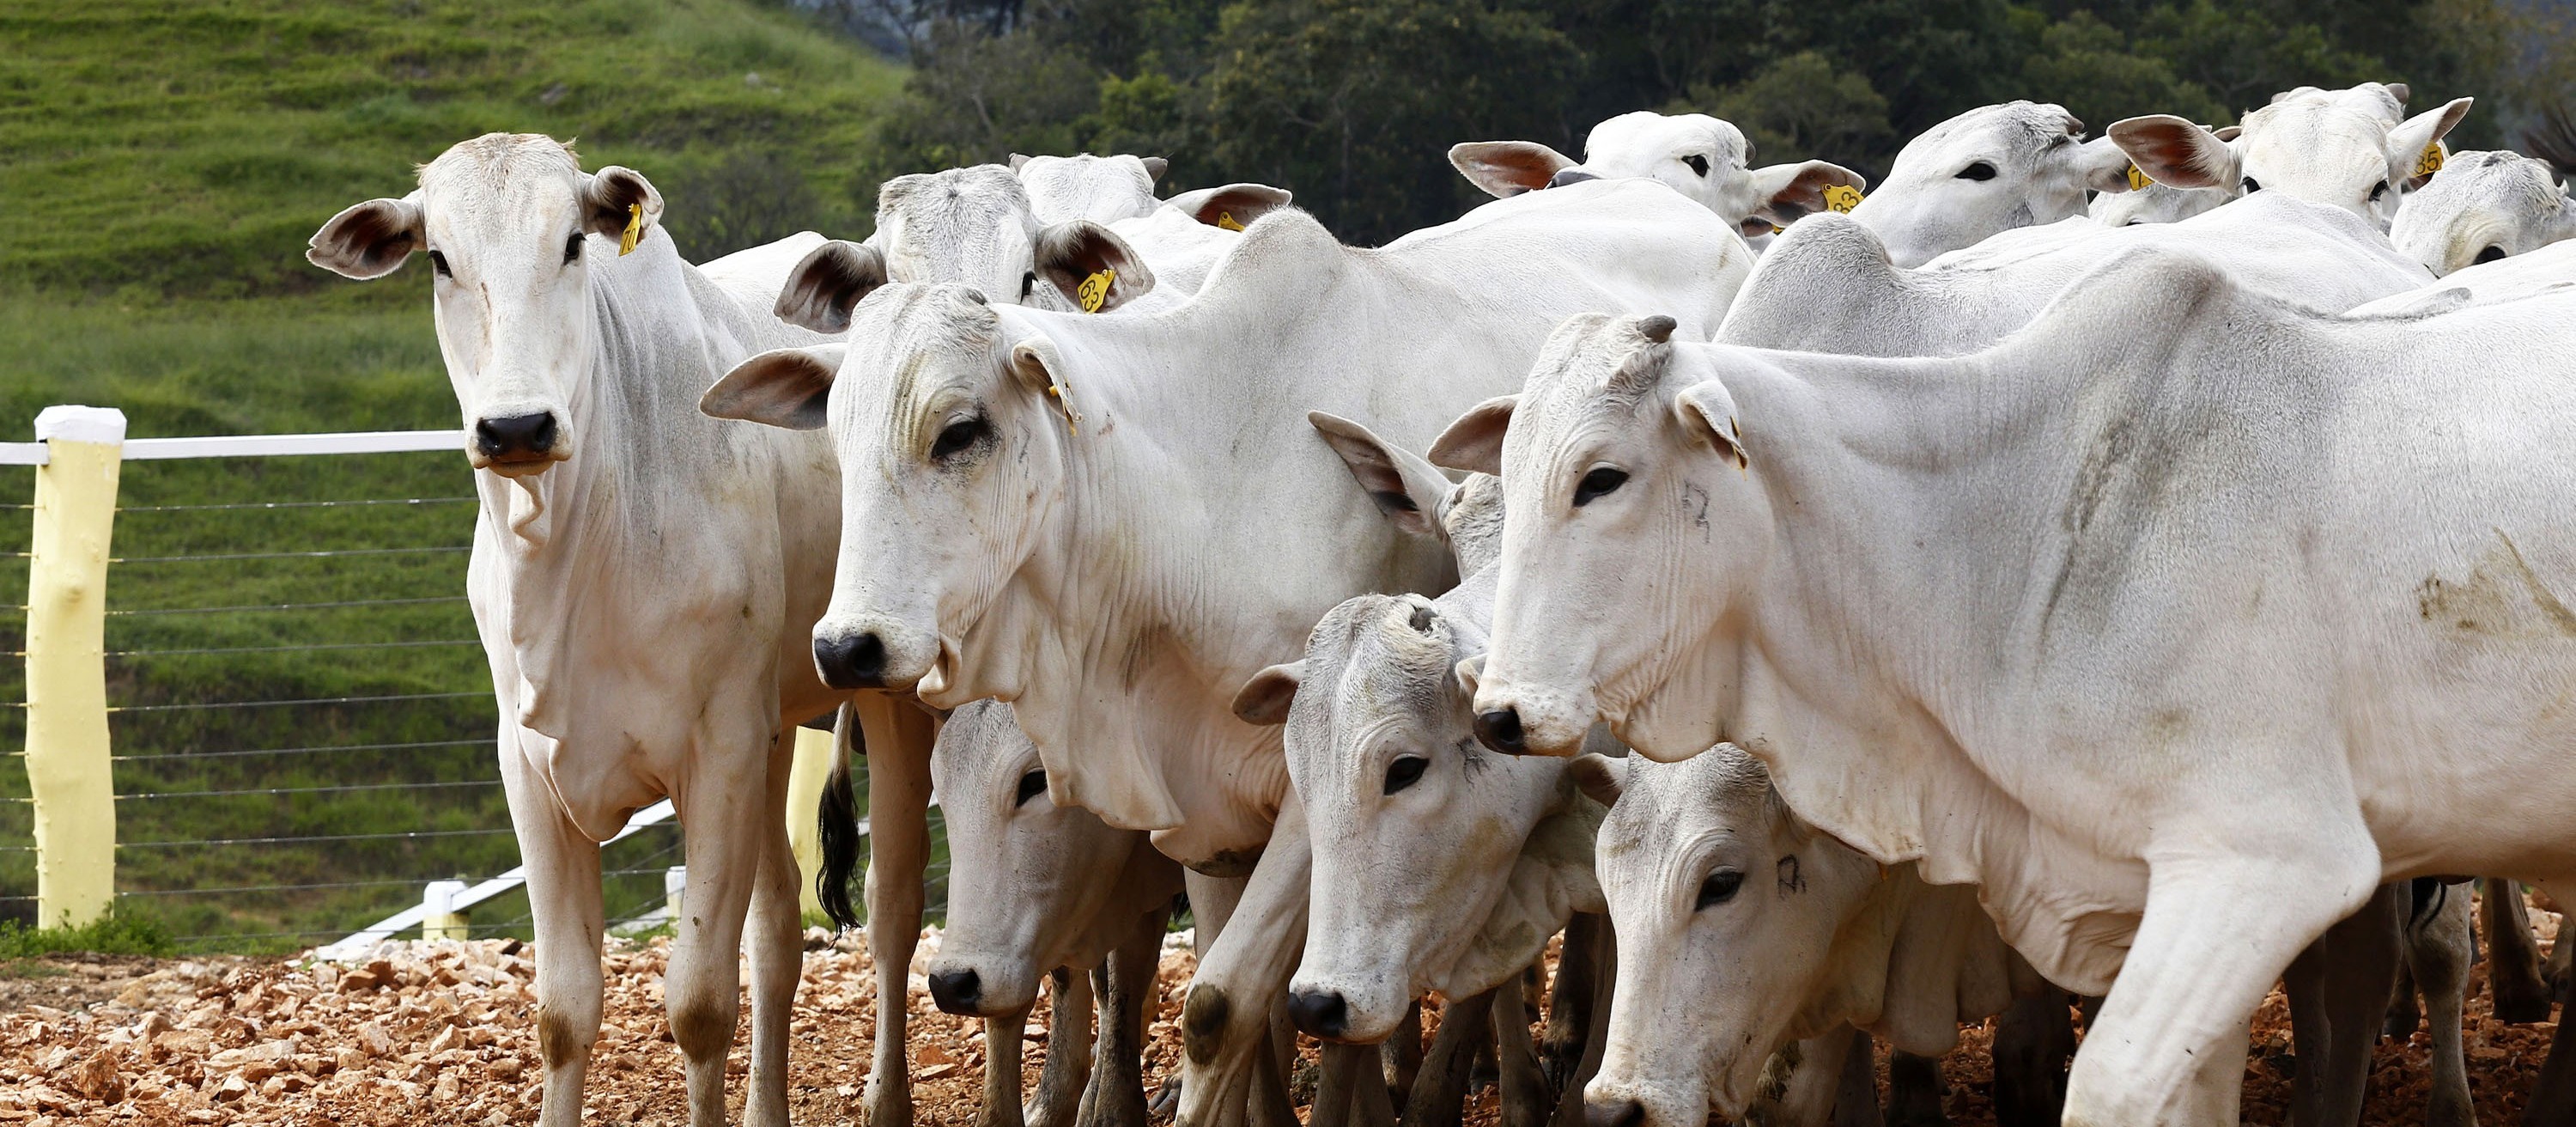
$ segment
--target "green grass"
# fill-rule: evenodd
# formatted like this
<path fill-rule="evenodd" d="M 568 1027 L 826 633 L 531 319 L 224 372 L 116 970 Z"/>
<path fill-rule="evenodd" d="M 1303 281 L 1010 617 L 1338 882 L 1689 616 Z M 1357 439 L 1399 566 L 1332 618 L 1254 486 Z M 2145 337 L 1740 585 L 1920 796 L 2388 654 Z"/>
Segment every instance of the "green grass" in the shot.
<path fill-rule="evenodd" d="M 148 956 L 165 956 L 176 951 L 170 935 L 151 921 L 118 912 L 81 927 L 32 929 L 10 922 L 0 922 L 0 960 L 30 959 L 53 955 L 77 953 Z"/>
<path fill-rule="evenodd" d="M 187 4 L 0 0 L 0 301 L 0 438 L 24 440 L 44 405 L 78 402 L 123 408 L 134 437 L 459 426 L 430 324 L 425 268 L 360 285 L 315 269 L 301 255 L 312 230 L 346 204 L 410 190 L 413 167 L 458 141 L 495 129 L 578 137 L 586 166 L 623 163 L 650 176 L 668 199 L 665 227 L 693 259 L 804 226 L 861 235 L 873 195 L 862 179 L 862 141 L 902 70 L 778 5 L 757 0 L 634 0 L 527 5 L 486 0 L 326 4 L 303 0 Z M 424 879 L 490 876 L 517 859 L 505 807 L 494 771 L 489 674 L 461 595 L 463 552 L 245 560 L 142 559 L 311 550 L 462 547 L 474 517 L 471 476 L 458 453 L 131 463 L 124 469 L 108 590 L 109 693 L 117 776 L 120 920 L 153 928 L 177 949 L 285 950 L 333 937 L 415 902 Z M 0 918 L 32 919 L 33 867 L 25 774 L 0 767 Z M 677 827 L 663 826 L 612 848 L 611 916 L 660 902 L 660 868 L 679 863 Z M 2 589 L 24 590 L 28 477 L 0 471 Z M 463 695 L 415 702 L 234 709 L 158 709 L 179 704 L 436 693 Z M 479 831 L 437 838 L 207 847 L 148 844 L 216 838 L 329 837 L 416 831 Z M 476 933 L 526 934 L 524 894 L 478 906 Z M 357 499 L 429 502 L 351 507 L 207 508 Z M 0 752 L 23 745 L 21 715 L 0 708 Z M 401 790 L 204 795 L 386 784 L 441 784 Z M 23 648 L 23 614 L 0 609 L 0 643 Z M 200 608 L 355 602 L 364 606 L 193 613 Z M 23 700 L 22 672 L 0 662 L 0 700 Z M 303 754 L 242 753 L 385 744 L 414 746 Z"/>

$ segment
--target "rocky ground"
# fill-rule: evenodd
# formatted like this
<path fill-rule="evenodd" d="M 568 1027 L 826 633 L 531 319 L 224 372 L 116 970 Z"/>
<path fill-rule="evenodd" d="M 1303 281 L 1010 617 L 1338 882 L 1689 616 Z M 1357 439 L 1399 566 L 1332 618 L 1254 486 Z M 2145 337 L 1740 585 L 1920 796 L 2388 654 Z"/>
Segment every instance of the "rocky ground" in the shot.
<path fill-rule="evenodd" d="M 271 959 L 62 958 L 14 965 L 0 981 L 0 1124 L 168 1124 L 391 1125 L 533 1123 L 537 1106 L 531 951 L 512 941 L 388 944 L 354 965 Z M 587 1123 L 679 1124 L 685 1121 L 681 1075 L 660 1008 L 668 941 L 611 945 L 606 1027 L 594 1061 Z M 793 1023 L 792 1106 L 797 1124 L 856 1124 L 875 994 L 865 954 L 813 932 Z M 985 1055 L 979 1023 L 935 1012 L 919 990 L 915 964 L 912 1053 L 920 1125 L 966 1127 L 974 1120 Z M 2554 1024 L 2504 1025 L 2490 1018 L 2480 966 L 2468 1017 L 2469 1065 L 2479 1119 L 2491 1127 L 2519 1123 L 2522 1099 L 2547 1051 Z M 2276 1125 L 2287 1118 L 2287 1008 L 2277 991 L 2257 1015 L 2246 1083 L 2245 1122 Z M 2426 1037 L 2420 1032 L 2408 1043 L 2383 1042 L 2376 1053 L 2367 1124 L 2421 1123 L 2428 1074 Z M 1989 1125 L 1987 1030 L 1971 1030 L 1945 1064 L 1952 1123 Z M 1149 1087 L 1178 1067 L 1180 998 L 1193 960 L 1176 946 L 1169 954 L 1146 1066 Z M 1489 1126 L 1495 1118 L 1491 1091 L 1481 1094 L 1469 1122 Z M 1023 1057 L 1032 1090 L 1043 1049 L 1033 1042 Z M 735 1050 L 733 1105 L 739 1109 L 744 1052 Z M 2541 932 L 2554 936 L 2557 918 L 2543 915 Z"/>

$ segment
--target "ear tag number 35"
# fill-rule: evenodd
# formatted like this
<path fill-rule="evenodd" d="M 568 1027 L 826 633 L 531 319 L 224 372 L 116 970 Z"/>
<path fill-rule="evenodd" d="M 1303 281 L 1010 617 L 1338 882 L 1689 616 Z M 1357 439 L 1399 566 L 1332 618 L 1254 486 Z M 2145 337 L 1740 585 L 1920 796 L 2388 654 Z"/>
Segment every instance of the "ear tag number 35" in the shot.
<path fill-rule="evenodd" d="M 1824 187 L 1822 194 L 1826 210 L 1845 213 L 1852 211 L 1862 200 L 1863 196 L 1859 190 L 1848 185 L 1837 184 Z"/>
<path fill-rule="evenodd" d="M 1103 307 L 1110 288 L 1116 277 L 1115 271 L 1106 269 L 1087 276 L 1077 287 L 1077 294 L 1080 306 L 1085 313 L 1099 313 Z"/>
<path fill-rule="evenodd" d="M 2420 155 L 2412 171 L 2413 176 L 2429 176 L 2441 170 L 2444 166 L 2446 157 L 2440 142 L 2436 141 L 2425 148 Z"/>

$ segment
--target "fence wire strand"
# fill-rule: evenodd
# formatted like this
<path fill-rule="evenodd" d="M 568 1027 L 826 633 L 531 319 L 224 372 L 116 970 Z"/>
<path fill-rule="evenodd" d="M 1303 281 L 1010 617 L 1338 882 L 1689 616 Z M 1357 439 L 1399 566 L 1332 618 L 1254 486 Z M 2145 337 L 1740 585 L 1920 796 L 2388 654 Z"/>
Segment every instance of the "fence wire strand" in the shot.
<path fill-rule="evenodd" d="M 159 799 L 372 792 L 378 791 L 442 789 L 501 786 L 502 779 L 384 783 L 310 787 L 262 788 L 172 792 L 154 792 L 114 795 L 117 801 Z"/>
<path fill-rule="evenodd" d="M 117 514 L 198 511 L 331 508 L 397 505 L 408 506 L 477 502 L 478 496 L 451 496 L 446 497 L 371 499 L 279 502 L 256 502 L 177 505 L 118 506 Z M 16 505 L 12 508 L 31 508 L 27 505 Z"/>
<path fill-rule="evenodd" d="M 208 607 L 156 608 L 122 610 L 110 609 L 104 613 L 111 617 L 125 616 L 132 617 L 193 614 L 248 612 L 277 612 L 407 605 L 418 605 L 468 602 L 466 595 L 387 599 L 349 600 L 302 603 L 255 604 Z M 23 613 L 28 607 L 20 605 L 15 608 Z"/>

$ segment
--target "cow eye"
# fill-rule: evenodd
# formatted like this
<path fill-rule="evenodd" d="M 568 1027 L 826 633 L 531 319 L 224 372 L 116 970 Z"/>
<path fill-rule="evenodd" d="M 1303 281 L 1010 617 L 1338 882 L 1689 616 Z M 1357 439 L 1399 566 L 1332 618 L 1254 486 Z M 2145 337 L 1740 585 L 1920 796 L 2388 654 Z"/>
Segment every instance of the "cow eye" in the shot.
<path fill-rule="evenodd" d="M 1020 778 L 1017 785 L 1014 803 L 1015 808 L 1025 805 L 1034 798 L 1046 792 L 1048 783 L 1045 771 L 1041 768 L 1030 770 Z"/>
<path fill-rule="evenodd" d="M 1742 882 L 1742 873 L 1729 869 L 1723 869 L 1713 872 L 1701 882 L 1693 910 L 1703 909 L 1728 902 L 1736 896 Z"/>
<path fill-rule="evenodd" d="M 1709 171 L 1709 162 L 1704 156 L 1693 154 L 1682 157 L 1682 161 L 1698 176 L 1705 178 Z"/>
<path fill-rule="evenodd" d="M 569 264 L 580 260 L 584 243 L 584 237 L 580 232 L 575 232 L 568 238 L 564 251 L 564 263 Z"/>
<path fill-rule="evenodd" d="M 1616 490 L 1628 480 L 1629 475 L 1623 471 L 1607 466 L 1594 468 L 1579 481 L 1574 495 L 1573 504 L 1577 507 L 1585 506 L 1591 501 Z"/>
<path fill-rule="evenodd" d="M 2508 256 L 2500 245 L 2490 245 L 2478 252 L 2474 259 L 2474 264 L 2481 264 L 2500 260 Z"/>
<path fill-rule="evenodd" d="M 428 253 L 435 274 L 440 277 L 453 278 L 452 272 L 447 260 L 440 251 L 433 250 Z"/>
<path fill-rule="evenodd" d="M 1976 161 L 1956 173 L 1955 178 L 1980 182 L 1994 179 L 1998 174 L 1996 168 L 1990 162 Z"/>
<path fill-rule="evenodd" d="M 1020 290 L 1020 298 L 1024 303 L 1032 294 L 1038 278 L 1034 272 L 1029 272 L 1024 274 Z"/>
<path fill-rule="evenodd" d="M 2383 200 L 2391 186 L 2387 180 L 2381 180 L 2371 190 L 2368 197 L 2370 202 L 2377 203 Z"/>
<path fill-rule="evenodd" d="M 1383 794 L 1391 796 L 1410 787 L 1420 780 L 1428 764 L 1428 759 L 1418 756 L 1404 756 L 1396 759 L 1388 766 L 1383 786 Z"/>
<path fill-rule="evenodd" d="M 2244 194 L 2250 194 L 2261 191 L 2262 187 L 2255 178 L 2246 177 L 2241 180 L 2241 189 Z"/>
<path fill-rule="evenodd" d="M 966 449 L 976 443 L 985 434 L 986 422 L 981 416 L 948 424 L 938 435 L 930 452 L 932 459 L 946 459 Z"/>

